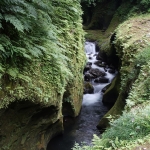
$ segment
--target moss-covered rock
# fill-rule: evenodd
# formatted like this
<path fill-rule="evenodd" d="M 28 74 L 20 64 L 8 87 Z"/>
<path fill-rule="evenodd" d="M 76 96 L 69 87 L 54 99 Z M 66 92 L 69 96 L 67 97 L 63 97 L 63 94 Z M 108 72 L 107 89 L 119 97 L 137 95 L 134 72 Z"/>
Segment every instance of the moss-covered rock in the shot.
<path fill-rule="evenodd" d="M 75 117 L 80 113 L 81 105 L 82 105 L 83 89 L 83 78 L 80 74 L 76 79 L 75 78 L 73 82 L 72 80 L 72 84 L 71 82 L 66 89 L 66 92 L 64 93 L 63 100 L 63 114 L 66 115 L 70 116 Z"/>
<path fill-rule="evenodd" d="M 105 92 L 103 96 L 102 102 L 105 104 L 112 105 L 115 103 L 119 94 L 120 88 L 120 75 L 118 74 L 113 80 L 111 84 L 107 90 Z"/>
<path fill-rule="evenodd" d="M 113 106 L 104 116 L 100 121 L 98 125 L 96 126 L 101 129 L 105 128 L 109 126 L 109 121 L 110 121 L 109 117 L 112 116 L 114 117 L 112 118 L 117 118 L 119 114 L 120 116 L 125 105 L 125 100 L 124 102 L 125 96 L 120 91 L 120 75 L 118 74 L 114 79 L 111 84 L 105 92 L 102 100 L 104 104 L 110 105 L 114 105 Z"/>
<path fill-rule="evenodd" d="M 125 105 L 125 101 L 124 100 L 125 98 L 123 94 L 121 93 L 120 92 L 119 96 L 118 96 L 116 101 L 114 105 L 103 117 L 99 122 L 99 125 L 98 123 L 97 128 L 101 129 L 105 129 L 110 125 L 109 123 L 112 118 L 114 119 L 118 118 L 119 115 L 121 115 Z"/>
<path fill-rule="evenodd" d="M 91 94 L 94 93 L 94 88 L 90 82 L 84 82 L 84 94 L 89 94 L 87 93 Z"/>
<path fill-rule="evenodd" d="M 59 101 L 56 102 L 52 104 L 48 107 L 44 107 L 39 104 L 36 104 L 30 101 L 26 101 L 18 102 L 20 101 L 16 102 L 13 102 L 13 103 L 9 105 L 9 108 L 0 110 L 0 125 L 1 129 L 0 136 L 1 136 L 0 145 L 1 149 L 8 150 L 14 150 L 14 149 L 18 150 L 22 149 L 26 150 L 30 149 L 33 150 L 38 149 L 36 150 L 46 149 L 48 141 L 54 136 L 63 132 L 62 118 Z"/>

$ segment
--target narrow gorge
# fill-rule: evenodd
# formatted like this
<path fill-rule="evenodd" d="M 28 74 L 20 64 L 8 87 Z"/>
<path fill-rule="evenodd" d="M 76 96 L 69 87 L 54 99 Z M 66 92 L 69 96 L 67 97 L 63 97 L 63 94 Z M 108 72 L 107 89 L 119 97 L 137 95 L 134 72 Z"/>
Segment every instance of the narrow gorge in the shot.
<path fill-rule="evenodd" d="M 86 65 L 84 69 L 84 92 L 81 111 L 78 117 L 74 118 L 73 118 L 69 116 L 64 116 L 64 133 L 49 142 L 47 150 L 67 150 L 71 149 L 74 145 L 76 143 L 85 143 L 89 145 L 91 144 L 93 136 L 93 134 L 100 136 L 100 130 L 97 129 L 96 125 L 98 125 L 99 120 L 103 117 L 106 112 L 110 109 L 111 105 L 105 107 L 102 101 L 103 93 L 105 92 L 106 88 L 111 82 L 116 75 L 117 73 L 116 69 L 110 63 L 109 65 L 105 62 L 104 58 L 99 58 L 98 56 L 99 50 L 98 46 L 96 52 L 96 43 L 94 42 L 85 42 L 85 51 L 87 59 L 87 61 Z"/>
<path fill-rule="evenodd" d="M 150 73 L 149 69 L 150 63 L 150 4 L 149 0 L 66 0 L 54 0 L 50 1 L 40 0 L 1 0 L 0 3 L 0 149 L 3 150 L 103 150 L 138 150 L 143 149 L 148 150 L 150 147 L 150 101 Z"/>

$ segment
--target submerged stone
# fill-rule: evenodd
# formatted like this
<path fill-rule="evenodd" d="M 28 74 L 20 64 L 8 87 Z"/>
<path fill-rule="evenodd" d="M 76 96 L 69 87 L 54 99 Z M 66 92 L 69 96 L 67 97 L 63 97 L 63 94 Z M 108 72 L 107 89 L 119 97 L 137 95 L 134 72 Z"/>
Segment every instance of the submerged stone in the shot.
<path fill-rule="evenodd" d="M 84 94 L 90 94 L 94 93 L 94 88 L 91 83 L 87 82 L 84 82 Z"/>

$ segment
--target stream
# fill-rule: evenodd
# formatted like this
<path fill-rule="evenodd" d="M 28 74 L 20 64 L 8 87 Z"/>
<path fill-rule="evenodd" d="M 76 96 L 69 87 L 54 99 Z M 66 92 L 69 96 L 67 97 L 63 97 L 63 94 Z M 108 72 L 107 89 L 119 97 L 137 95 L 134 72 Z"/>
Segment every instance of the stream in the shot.
<path fill-rule="evenodd" d="M 96 127 L 96 126 L 100 120 L 105 114 L 109 109 L 108 107 L 104 106 L 102 102 L 103 92 L 104 87 L 111 83 L 112 79 L 114 78 L 117 73 L 117 71 L 112 71 L 111 67 L 107 66 L 109 65 L 105 65 L 104 66 L 105 62 L 96 60 L 98 52 L 96 52 L 96 46 L 94 42 L 85 42 L 85 50 L 87 58 L 87 64 L 85 68 L 84 75 L 85 83 L 90 83 L 93 87 L 93 91 L 85 90 L 84 91 L 82 106 L 82 108 L 79 116 L 75 118 L 69 117 L 64 117 L 64 134 L 56 137 L 51 140 L 48 145 L 47 150 L 70 150 L 74 146 L 75 142 L 81 144 L 81 142 L 85 143 L 88 145 L 90 145 L 92 141 L 93 135 L 94 134 L 100 136 L 100 132 Z M 95 62 L 101 63 L 99 64 L 101 65 L 96 65 Z"/>

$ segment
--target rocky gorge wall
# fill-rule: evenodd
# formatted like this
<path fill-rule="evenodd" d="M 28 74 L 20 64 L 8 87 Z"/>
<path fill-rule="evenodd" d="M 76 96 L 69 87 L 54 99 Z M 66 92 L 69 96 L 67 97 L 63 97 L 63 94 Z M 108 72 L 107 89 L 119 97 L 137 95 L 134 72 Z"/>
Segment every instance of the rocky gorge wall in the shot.
<path fill-rule="evenodd" d="M 131 18 L 123 23 L 119 25 L 119 27 L 115 30 L 116 36 L 114 42 L 115 47 L 119 57 L 121 58 L 121 66 L 119 70 L 120 76 L 120 83 L 118 92 L 119 94 L 114 105 L 106 115 L 100 121 L 98 125 L 99 128 L 103 128 L 109 125 L 110 126 L 103 135 L 101 140 L 99 140 L 100 145 L 106 147 L 113 147 L 113 144 L 108 144 L 110 138 L 115 144 L 116 149 L 140 149 L 146 142 L 145 149 L 149 148 L 149 136 L 150 130 L 149 126 L 145 126 L 149 120 L 149 118 L 143 117 L 148 115 L 149 111 L 149 96 L 150 94 L 148 90 L 149 86 L 149 72 L 146 68 L 148 67 L 149 63 L 149 41 L 150 43 L 149 34 L 149 30 L 150 24 L 149 19 L 149 13 L 141 16 Z M 103 102 L 105 100 L 108 95 L 109 97 L 110 91 L 114 91 L 109 87 L 104 96 Z M 117 144 L 114 137 L 118 137 L 120 139 Z M 114 88 L 115 90 L 118 85 L 118 81 L 114 87 Z M 141 128 L 138 131 L 136 128 L 137 126 Z M 129 134 L 131 133 L 135 134 L 132 136 Z M 137 142 L 141 139 L 141 143 Z M 111 97 L 109 99 L 111 102 Z M 119 118 L 115 120 L 114 118 Z M 107 123 L 110 121 L 110 124 Z"/>
<path fill-rule="evenodd" d="M 32 24 L 30 32 L 24 31 L 16 31 L 13 24 L 7 23 L 7 26 L 3 26 L 1 37 L 8 36 L 12 45 L 22 40 L 22 36 L 24 41 L 31 37 L 35 29 L 40 25 L 36 34 L 38 41 L 35 37 L 26 42 L 29 47 L 31 42 L 34 48 L 35 48 L 33 52 L 39 52 L 43 56 L 34 57 L 29 53 L 22 56 L 29 57 L 26 65 L 24 58 L 17 55 L 17 63 L 15 67 L 11 63 L 11 61 L 1 62 L 3 65 L 3 70 L 1 70 L 1 78 L 0 83 L 1 87 L 0 92 L 0 149 L 5 150 L 45 150 L 50 139 L 59 134 L 63 133 L 63 115 L 77 116 L 79 114 L 81 106 L 83 90 L 83 79 L 82 74 L 85 62 L 84 45 L 84 33 L 82 29 L 81 14 L 82 14 L 79 1 L 68 0 L 70 1 L 58 1 L 48 2 L 42 1 L 32 6 L 32 9 L 38 14 L 38 18 L 33 18 L 28 22 L 31 22 L 35 19 L 37 23 Z M 9 7 L 17 6 L 25 9 L 26 7 L 19 6 L 21 4 L 17 2 L 12 5 L 13 1 Z M 14 34 L 13 36 L 7 35 L 7 30 L 10 30 L 10 33 Z M 25 2 L 27 6 L 31 6 L 30 2 Z M 24 44 L 24 51 L 29 50 Z M 41 41 L 42 36 L 46 36 Z M 20 13 L 15 12 L 17 16 Z M 40 29 L 44 29 L 41 33 Z M 31 56 L 32 60 L 28 60 Z M 61 113 L 63 108 L 63 114 Z M 26 22 L 28 21 L 26 17 Z M 69 108 L 66 106 L 69 105 Z M 13 56 L 15 60 L 15 56 Z"/>

